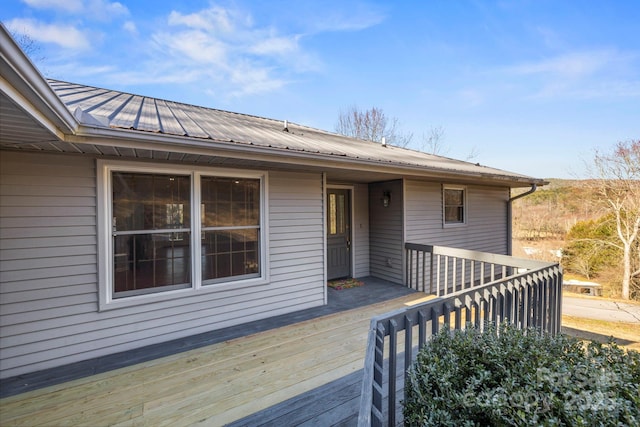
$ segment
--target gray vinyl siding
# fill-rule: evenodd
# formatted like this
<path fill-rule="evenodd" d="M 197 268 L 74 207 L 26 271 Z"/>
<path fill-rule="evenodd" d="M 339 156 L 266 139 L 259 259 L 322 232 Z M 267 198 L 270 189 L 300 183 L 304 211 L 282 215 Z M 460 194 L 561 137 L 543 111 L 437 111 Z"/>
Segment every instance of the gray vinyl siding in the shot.
<path fill-rule="evenodd" d="M 406 227 L 406 241 L 410 242 L 453 247 L 502 254 L 506 254 L 507 248 L 507 204 L 509 196 L 508 188 L 491 187 L 470 185 L 466 186 L 467 197 L 466 216 L 466 224 L 458 226 L 443 227 L 442 190 L 442 183 L 434 183 L 406 180 L 405 185 Z"/>
<path fill-rule="evenodd" d="M 355 257 L 355 263 L 353 271 L 353 276 L 357 278 L 360 277 L 365 277 L 370 275 L 369 262 L 370 253 L 369 230 L 369 214 L 368 185 L 359 184 L 354 186 L 354 222 L 353 226 Z"/>
<path fill-rule="evenodd" d="M 370 248 L 370 272 L 372 276 L 400 284 L 403 284 L 403 191 L 402 180 L 369 184 L 369 212 L 370 230 L 369 234 Z M 383 207 L 381 200 L 385 191 L 389 191 L 391 195 L 391 203 L 387 208 Z"/>
<path fill-rule="evenodd" d="M 98 312 L 95 158 L 86 157 L 15 153 L 2 151 L 0 157 L 0 377 L 4 378 L 157 343 L 323 304 L 324 300 L 323 192 L 321 174 L 275 172 L 270 174 L 268 191 L 269 209 L 268 228 L 269 284 L 240 287 L 229 286 L 214 292 L 199 292 L 176 298 Z"/>

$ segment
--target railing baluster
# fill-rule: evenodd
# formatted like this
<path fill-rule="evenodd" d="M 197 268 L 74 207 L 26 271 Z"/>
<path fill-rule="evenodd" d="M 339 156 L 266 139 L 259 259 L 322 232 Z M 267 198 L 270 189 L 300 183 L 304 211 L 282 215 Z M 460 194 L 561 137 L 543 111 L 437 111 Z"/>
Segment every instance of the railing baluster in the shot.
<path fill-rule="evenodd" d="M 457 257 L 453 257 L 452 270 L 452 291 L 455 292 L 458 290 L 457 287 L 457 263 L 458 259 Z"/>
<path fill-rule="evenodd" d="M 527 281 L 527 328 L 536 327 L 535 318 L 535 312 L 536 308 L 535 301 L 535 285 L 532 275 L 527 275 L 526 279 Z"/>
<path fill-rule="evenodd" d="M 521 297 L 520 292 L 519 279 L 515 279 L 513 283 L 512 299 L 513 311 L 513 323 L 519 327 L 520 327 L 521 318 L 520 303 L 520 299 Z"/>
<path fill-rule="evenodd" d="M 451 308 L 450 304 L 446 303 L 444 304 L 443 305 L 443 319 L 445 328 L 450 329 L 451 329 Z"/>
<path fill-rule="evenodd" d="M 421 270 L 422 274 L 421 279 L 422 277 L 421 285 L 422 283 L 422 287 L 421 291 L 426 293 L 426 252 L 422 251 L 422 266 Z"/>
<path fill-rule="evenodd" d="M 556 275 L 556 280 L 555 284 L 557 291 L 557 298 L 555 304 L 557 306 L 556 319 L 556 334 L 561 332 L 562 307 L 563 290 L 562 286 L 563 280 L 563 275 L 559 268 L 553 268 Z"/>
<path fill-rule="evenodd" d="M 434 268 L 434 255 L 432 251 L 430 254 L 430 288 L 429 292 L 432 293 L 433 293 L 433 288 Z"/>
<path fill-rule="evenodd" d="M 412 288 L 413 288 L 413 255 L 414 251 L 413 250 L 409 250 L 406 259 L 406 266 L 405 270 L 407 275 L 407 287 Z"/>
<path fill-rule="evenodd" d="M 556 294 L 557 292 L 555 284 L 555 279 L 553 275 L 548 275 L 549 281 L 549 309 L 548 307 L 549 317 L 548 332 L 554 335 L 556 334 L 556 303 L 555 305 L 556 299 Z"/>
<path fill-rule="evenodd" d="M 476 287 L 475 286 L 475 262 L 476 261 L 472 260 L 469 262 L 471 263 L 470 268 L 470 288 Z"/>
<path fill-rule="evenodd" d="M 474 297 L 473 308 L 474 306 L 474 318 L 473 322 L 475 327 L 478 328 L 480 327 L 481 319 L 481 305 L 480 294 L 476 293 Z"/>
<path fill-rule="evenodd" d="M 436 258 L 436 293 L 439 298 L 442 294 L 441 289 L 440 291 L 441 285 L 441 281 L 440 266 L 441 256 L 438 254 Z"/>
<path fill-rule="evenodd" d="M 389 323 L 389 364 L 388 387 L 388 426 L 395 426 L 396 387 L 397 371 L 397 338 L 398 326 L 396 321 L 393 318 Z"/>
<path fill-rule="evenodd" d="M 533 316 L 532 323 L 535 327 L 539 328 L 541 327 L 540 320 L 540 304 L 539 287 L 537 282 L 533 276 L 532 277 L 533 281 L 533 285 L 532 290 L 533 290 L 532 301 L 532 307 L 533 311 L 532 316 Z"/>
<path fill-rule="evenodd" d="M 542 278 L 542 290 L 541 313 L 541 319 L 542 317 L 541 330 L 549 333 L 548 322 L 548 303 L 550 300 L 549 295 L 548 280 L 547 275 L 541 274 Z"/>
<path fill-rule="evenodd" d="M 497 310 L 497 303 L 495 295 L 491 292 L 488 303 L 489 304 L 490 318 L 492 323 L 496 325 L 498 315 Z"/>
<path fill-rule="evenodd" d="M 419 311 L 418 314 L 419 333 L 418 338 L 418 346 L 420 350 L 425 344 L 426 342 L 426 324 L 428 320 L 426 315 L 425 315 L 424 311 Z"/>
<path fill-rule="evenodd" d="M 382 425 L 383 421 L 383 401 L 384 365 L 384 344 L 386 333 L 384 326 L 379 323 L 376 332 L 375 360 L 374 369 L 374 378 L 372 410 L 372 422 L 378 418 L 379 422 L 374 424 Z"/>
<path fill-rule="evenodd" d="M 504 316 L 507 321 L 509 322 L 513 322 L 514 318 L 513 313 L 513 293 L 509 286 L 511 285 L 508 282 L 505 291 L 505 312 Z"/>
<path fill-rule="evenodd" d="M 408 380 L 408 370 L 412 363 L 413 359 L 412 351 L 413 351 L 412 339 L 413 331 L 413 322 L 409 316 L 405 316 L 405 320 L 404 324 L 405 330 L 405 353 L 403 370 L 404 374 L 404 384 L 407 384 Z M 406 387 L 403 387 L 404 392 L 403 396 L 406 401 Z"/>
<path fill-rule="evenodd" d="M 472 307 L 470 302 L 468 306 L 465 306 L 465 329 L 467 324 L 472 322 Z"/>
<path fill-rule="evenodd" d="M 432 333 L 432 335 L 436 335 L 439 331 L 440 326 L 439 323 L 440 311 L 435 308 L 437 307 L 432 307 L 431 310 Z"/>
<path fill-rule="evenodd" d="M 455 318 L 454 323 L 455 321 L 455 326 L 454 326 L 456 330 L 461 330 L 462 326 L 461 320 L 462 314 L 462 306 L 456 306 L 454 312 L 455 310 Z"/>
<path fill-rule="evenodd" d="M 467 289 L 466 288 L 466 261 L 465 259 L 461 259 L 462 263 L 461 276 L 461 290 Z"/>
<path fill-rule="evenodd" d="M 502 323 L 505 319 L 505 300 L 504 293 L 499 291 L 497 297 L 496 295 L 497 307 L 497 311 L 496 309 L 497 315 L 495 321 L 498 323 Z"/>
<path fill-rule="evenodd" d="M 449 267 L 449 256 L 444 256 L 444 295 L 448 295 L 448 291 L 449 273 L 448 275 Z"/>

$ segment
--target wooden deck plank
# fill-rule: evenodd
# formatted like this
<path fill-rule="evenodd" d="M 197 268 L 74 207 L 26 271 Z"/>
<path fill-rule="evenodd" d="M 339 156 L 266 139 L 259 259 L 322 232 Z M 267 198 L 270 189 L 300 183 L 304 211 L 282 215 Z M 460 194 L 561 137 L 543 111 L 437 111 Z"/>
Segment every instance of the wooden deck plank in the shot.
<path fill-rule="evenodd" d="M 362 368 L 367 331 L 370 317 L 401 307 L 417 296 L 407 296 L 401 298 L 276 329 L 271 330 L 106 373 L 6 398 L 0 401 L 2 425 L 145 425 L 186 425 L 201 422 L 218 425 L 236 420 L 256 411 L 262 410 Z"/>
<path fill-rule="evenodd" d="M 326 384 L 275 405 L 229 424 L 227 427 L 249 427 L 264 426 L 303 425 L 310 422 L 323 426 L 334 424 L 357 412 L 359 405 L 359 400 L 363 371 L 359 370 Z"/>
<path fill-rule="evenodd" d="M 165 406 L 176 399 L 193 398 L 199 393 L 214 394 L 210 383 L 221 383 L 231 376 L 240 381 L 247 377 L 257 376 L 262 379 L 266 376 L 260 374 L 260 370 L 272 372 L 276 376 L 287 375 L 277 371 L 283 359 L 291 360 L 299 366 L 304 366 L 296 360 L 300 358 L 314 364 L 319 364 L 324 359 L 346 352 L 352 352 L 364 348 L 364 343 L 358 336 L 362 322 L 354 322 L 347 328 L 343 327 L 342 334 L 336 335 L 332 329 L 293 341 L 282 342 L 278 345 L 255 349 L 249 354 L 244 354 L 234 358 L 224 358 L 196 367 L 191 367 L 175 373 L 171 363 L 166 366 L 167 371 L 171 371 L 171 375 L 163 375 L 150 379 L 146 374 L 144 378 L 137 378 L 133 375 L 127 375 L 122 379 L 128 382 L 120 387 L 117 394 L 112 393 L 110 389 L 83 398 L 83 404 L 86 409 L 95 409 L 113 406 L 126 395 L 130 396 L 128 401 L 134 403 L 140 399 L 145 402 L 145 411 L 151 410 L 156 406 Z M 62 402 L 57 411 L 50 411 L 56 402 L 46 397 L 49 407 L 44 409 L 48 414 L 48 418 L 60 421 L 73 409 Z M 351 341 L 345 348 L 335 348 L 335 342 L 336 336 Z M 221 392 L 227 396 L 245 392 L 245 390 L 232 390 L 226 388 Z M 222 351 L 211 350 L 212 355 L 224 353 L 229 349 L 223 346 Z M 24 408 L 33 417 L 33 408 Z M 188 384 L 194 384 L 194 387 L 184 388 Z M 192 362 L 196 360 L 190 357 L 186 359 Z M 354 343 L 360 343 L 357 347 L 353 348 Z M 83 395 L 81 389 L 77 393 Z M 248 384 L 241 381 L 240 384 Z M 270 381 L 268 377 L 265 381 Z"/>
<path fill-rule="evenodd" d="M 130 388 L 139 389 L 140 385 L 167 379 L 173 377 L 182 380 L 188 379 L 190 375 L 199 376 L 199 370 L 213 366 L 222 367 L 225 361 L 235 365 L 240 358 L 250 356 L 252 357 L 260 351 L 276 348 L 284 349 L 281 356 L 285 356 L 293 343 L 308 345 L 320 334 L 330 335 L 330 331 L 336 331 L 337 336 L 344 336 L 347 332 L 360 329 L 363 319 L 366 323 L 375 310 L 364 309 L 337 315 L 332 315 L 286 327 L 257 334 L 152 361 L 104 374 L 71 382 L 66 385 L 54 386 L 48 394 L 46 389 L 12 397 L 3 400 L 3 406 L 8 409 L 14 400 L 18 405 L 25 405 L 25 397 L 30 399 L 24 412 L 37 410 L 40 403 L 43 410 L 55 404 L 50 395 L 61 389 L 66 389 L 65 398 L 71 401 L 91 395 L 96 401 L 101 401 L 110 394 L 113 387 L 117 387 L 120 394 Z M 386 302 L 377 306 L 382 309 L 391 308 Z M 325 341 L 317 343 L 325 346 Z M 247 363 L 245 358 L 241 363 Z"/>

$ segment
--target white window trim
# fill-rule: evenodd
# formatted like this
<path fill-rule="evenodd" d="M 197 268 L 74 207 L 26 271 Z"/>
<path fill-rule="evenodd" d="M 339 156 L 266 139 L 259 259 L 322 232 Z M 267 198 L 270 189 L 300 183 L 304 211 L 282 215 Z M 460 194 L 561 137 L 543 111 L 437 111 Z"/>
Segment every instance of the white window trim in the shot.
<path fill-rule="evenodd" d="M 210 168 L 187 165 L 164 165 L 125 161 L 97 160 L 97 187 L 98 259 L 99 311 L 165 301 L 169 301 L 201 294 L 269 284 L 268 219 L 268 173 L 264 171 L 241 170 L 220 168 Z M 192 243 L 201 233 L 200 208 L 201 201 L 200 186 L 200 176 L 212 176 L 260 179 L 260 276 L 219 282 L 202 285 L 201 265 L 201 245 L 191 245 L 192 267 L 191 286 L 188 288 L 164 291 L 113 299 L 113 253 L 111 233 L 112 211 L 111 174 L 115 171 L 142 173 L 178 174 L 191 176 L 191 229 Z"/>
<path fill-rule="evenodd" d="M 442 208 L 442 220 L 443 228 L 448 228 L 463 227 L 467 225 L 468 205 L 468 197 L 467 195 L 468 191 L 466 186 L 456 185 L 448 185 L 446 184 L 442 186 L 441 196 Z M 463 190 L 463 218 L 462 222 L 450 223 L 446 222 L 445 205 L 445 190 Z"/>

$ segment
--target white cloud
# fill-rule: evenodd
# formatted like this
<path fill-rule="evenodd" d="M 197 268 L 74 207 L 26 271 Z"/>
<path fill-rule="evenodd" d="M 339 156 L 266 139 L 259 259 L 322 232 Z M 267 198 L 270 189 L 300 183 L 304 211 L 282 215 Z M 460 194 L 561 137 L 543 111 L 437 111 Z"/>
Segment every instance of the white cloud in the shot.
<path fill-rule="evenodd" d="M 122 4 L 118 2 L 110 2 L 103 0 L 90 0 L 85 5 L 84 12 L 94 19 L 102 21 L 109 21 L 116 17 L 129 15 L 129 10 Z"/>
<path fill-rule="evenodd" d="M 66 49 L 79 50 L 89 49 L 90 45 L 87 35 L 80 30 L 70 25 L 66 25 L 46 24 L 33 19 L 27 19 L 17 18 L 7 22 L 7 27 L 17 33 L 26 34 L 30 37 L 39 42 L 56 44 Z"/>
<path fill-rule="evenodd" d="M 321 2 L 300 1 L 288 3 L 285 7 L 276 8 L 277 20 L 297 29 L 302 33 L 308 35 L 331 32 L 360 31 L 380 24 L 387 18 L 388 12 L 393 6 L 386 2 L 373 2 L 365 0 L 353 0 L 349 1 L 339 0 L 325 0 Z"/>
<path fill-rule="evenodd" d="M 241 96 L 259 93 L 269 92 L 280 88 L 287 84 L 285 80 L 272 76 L 268 69 L 257 67 L 253 64 L 245 63 L 247 64 L 238 64 L 234 69 L 230 70 L 229 78 L 234 84 L 235 89 L 231 93 L 232 96 Z"/>
<path fill-rule="evenodd" d="M 207 9 L 188 14 L 172 11 L 167 18 L 168 25 L 151 36 L 154 46 L 154 51 L 163 52 L 164 71 L 174 75 L 176 67 L 186 68 L 199 75 L 207 77 L 202 79 L 208 83 L 207 91 L 217 85 L 224 85 L 222 90 L 212 90 L 217 93 L 223 92 L 233 96 L 270 91 L 280 88 L 290 80 L 291 75 L 312 70 L 318 65 L 311 55 L 304 53 L 299 44 L 300 34 L 283 34 L 275 28 L 256 25 L 251 15 L 236 9 L 227 9 L 217 6 L 213 6 Z"/>
<path fill-rule="evenodd" d="M 188 69 L 179 67 L 168 68 L 160 65 L 156 68 L 148 67 L 139 71 L 121 71 L 109 72 L 105 77 L 106 84 L 123 85 L 139 85 L 152 83 L 157 84 L 170 84 L 172 85 L 192 83 L 202 81 L 205 77 L 197 70 Z"/>
<path fill-rule="evenodd" d="M 575 77 L 579 76 L 590 75 L 603 69 L 608 68 L 615 63 L 626 62 L 630 56 L 621 54 L 613 50 L 594 50 L 596 51 L 574 52 L 538 61 L 521 64 L 510 68 L 510 71 L 516 74 L 552 74 Z"/>
<path fill-rule="evenodd" d="M 97 78 L 120 85 L 133 84 L 198 84 L 204 93 L 215 93 L 219 97 L 235 97 L 278 90 L 306 73 L 320 71 L 324 65 L 317 56 L 303 48 L 302 41 L 321 32 L 332 31 L 352 31 L 374 25 L 383 19 L 381 15 L 364 7 L 336 3 L 333 7 L 298 5 L 287 8 L 285 15 L 278 13 L 266 18 L 261 13 L 259 21 L 243 9 L 212 4 L 204 9 L 191 12 L 172 11 L 165 15 L 165 26 L 154 23 L 153 31 L 144 38 L 140 37 L 145 21 L 129 19 L 130 12 L 121 2 L 107 0 L 23 0 L 33 7 L 55 9 L 60 20 L 66 17 L 65 24 L 44 23 L 33 20 L 16 20 L 35 40 L 54 43 L 69 49 L 87 49 L 91 40 L 96 48 L 91 52 L 55 65 L 58 71 L 67 64 L 77 61 L 78 71 L 68 70 L 62 78 L 84 77 L 84 70 L 95 72 Z M 108 57 L 100 52 L 101 38 L 110 42 L 122 39 L 117 37 L 110 37 L 117 26 L 109 26 L 101 22 L 113 21 L 115 17 L 123 18 L 116 28 L 123 29 L 132 46 L 114 47 L 123 50 L 122 58 L 130 58 L 134 51 L 137 60 L 118 63 L 120 55 Z M 80 64 L 81 59 L 86 62 L 86 67 Z M 259 23 L 263 18 L 268 24 Z"/>
<path fill-rule="evenodd" d="M 83 10 L 83 0 L 24 0 L 22 1 L 32 8 L 41 9 L 51 9 L 73 13 L 77 13 Z"/>
<path fill-rule="evenodd" d="M 123 29 L 129 33 L 133 34 L 137 34 L 138 33 L 136 24 L 132 21 L 126 21 L 123 25 Z"/>
<path fill-rule="evenodd" d="M 152 36 L 157 45 L 159 50 L 164 50 L 184 60 L 191 60 L 194 66 L 203 65 L 219 65 L 224 63 L 226 54 L 227 46 L 221 41 L 215 38 L 209 37 L 206 33 L 199 31 L 189 30 L 184 32 L 172 33 L 159 33 Z"/>
<path fill-rule="evenodd" d="M 71 80 L 78 79 L 82 80 L 94 78 L 99 75 L 106 75 L 115 72 L 116 68 L 112 65 L 100 65 L 92 66 L 85 63 L 81 63 L 76 60 L 70 60 L 72 61 L 67 61 L 48 66 L 51 76 L 59 76 L 60 79 L 65 80 Z"/>
<path fill-rule="evenodd" d="M 324 11 L 316 17 L 312 22 L 312 26 L 316 32 L 341 31 L 358 31 L 378 25 L 385 19 L 385 15 L 380 11 L 371 7 L 355 6 L 350 10 L 340 10 L 327 8 L 328 12 Z"/>
<path fill-rule="evenodd" d="M 581 99 L 593 98 L 638 96 L 638 88 L 640 77 L 637 72 L 639 55 L 635 53 L 623 52 L 612 49 L 600 49 L 587 51 L 572 52 L 541 60 L 523 63 L 506 69 L 507 76 L 518 79 L 519 85 L 528 87 L 529 94 L 527 98 L 543 98 L 566 97 Z"/>
<path fill-rule="evenodd" d="M 108 21 L 117 16 L 126 16 L 130 13 L 125 6 L 119 2 L 111 2 L 104 0 L 22 0 L 29 6 L 36 9 L 49 9 L 74 15 L 81 15 L 89 19 L 101 21 Z"/>
<path fill-rule="evenodd" d="M 216 6 L 192 14 L 184 15 L 173 10 L 168 17 L 168 24 L 174 26 L 178 26 L 182 25 L 190 28 L 204 30 L 217 33 L 231 33 L 236 28 L 236 23 L 232 22 L 236 19 L 235 12 Z"/>
<path fill-rule="evenodd" d="M 248 47 L 248 51 L 260 55 L 283 55 L 294 52 L 299 49 L 298 42 L 298 37 L 282 37 L 274 36 L 262 40 L 258 40 L 254 45 Z"/>

